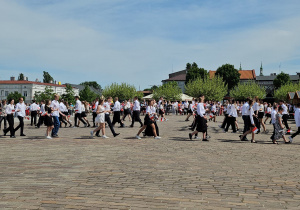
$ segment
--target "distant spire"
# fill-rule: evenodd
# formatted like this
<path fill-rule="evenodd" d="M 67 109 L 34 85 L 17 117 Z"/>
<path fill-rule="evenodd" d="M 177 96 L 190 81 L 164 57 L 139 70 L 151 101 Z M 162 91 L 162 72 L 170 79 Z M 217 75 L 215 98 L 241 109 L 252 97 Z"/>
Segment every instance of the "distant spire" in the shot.
<path fill-rule="evenodd" d="M 262 61 L 261 63 L 260 72 L 260 76 L 263 76 L 263 72 Z"/>
<path fill-rule="evenodd" d="M 239 70 L 242 70 L 241 63 L 240 61 L 240 66 Z"/>

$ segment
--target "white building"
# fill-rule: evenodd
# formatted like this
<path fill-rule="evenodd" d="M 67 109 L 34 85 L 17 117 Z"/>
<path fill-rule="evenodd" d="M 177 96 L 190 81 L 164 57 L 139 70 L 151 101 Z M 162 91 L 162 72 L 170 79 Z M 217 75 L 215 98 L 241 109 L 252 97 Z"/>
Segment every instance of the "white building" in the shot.
<path fill-rule="evenodd" d="M 54 92 L 60 95 L 66 93 L 66 85 L 62 85 L 49 83 L 45 83 L 30 81 L 23 80 L 21 81 L 16 81 L 12 76 L 11 80 L 0 80 L 0 100 L 6 99 L 9 94 L 9 93 L 14 92 L 16 91 L 20 93 L 25 97 L 25 101 L 26 103 L 30 103 L 34 98 L 35 92 L 44 92 L 47 86 L 52 88 Z M 73 92 L 74 90 L 75 95 L 79 95 L 79 89 L 73 87 Z"/>

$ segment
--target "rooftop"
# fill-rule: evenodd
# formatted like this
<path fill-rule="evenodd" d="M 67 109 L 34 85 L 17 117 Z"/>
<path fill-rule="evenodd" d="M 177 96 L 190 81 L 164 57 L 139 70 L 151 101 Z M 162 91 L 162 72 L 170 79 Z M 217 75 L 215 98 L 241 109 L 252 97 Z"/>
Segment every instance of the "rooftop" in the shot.
<path fill-rule="evenodd" d="M 186 73 L 185 73 L 183 74 L 182 74 L 172 77 L 168 79 L 162 81 L 185 81 L 186 79 Z"/>
<path fill-rule="evenodd" d="M 51 86 L 62 87 L 66 87 L 66 85 L 62 85 L 50 83 L 44 83 L 32 81 L 22 80 L 18 81 L 20 80 L 13 80 L 15 81 L 9 80 L 0 80 L 0 84 L 35 84 L 40 85 Z"/>
<path fill-rule="evenodd" d="M 255 80 L 257 78 L 255 72 L 254 68 L 253 70 L 241 70 L 237 71 L 241 74 L 240 76 L 240 80 Z M 213 78 L 215 75 L 216 71 L 214 71 L 210 70 L 209 73 L 210 78 Z"/>

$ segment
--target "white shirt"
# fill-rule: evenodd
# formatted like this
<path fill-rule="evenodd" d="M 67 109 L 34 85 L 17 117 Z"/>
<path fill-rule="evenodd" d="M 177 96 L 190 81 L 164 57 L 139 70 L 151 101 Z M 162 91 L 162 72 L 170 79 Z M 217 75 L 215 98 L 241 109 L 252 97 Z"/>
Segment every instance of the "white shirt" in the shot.
<path fill-rule="evenodd" d="M 59 105 L 59 109 L 61 112 L 65 112 L 66 111 L 66 107 L 63 102 L 60 102 Z"/>
<path fill-rule="evenodd" d="M 130 102 L 127 102 L 124 108 L 126 109 L 130 109 L 131 105 Z"/>
<path fill-rule="evenodd" d="M 121 106 L 119 101 L 116 101 L 114 104 L 113 111 L 120 111 L 121 110 Z"/>
<path fill-rule="evenodd" d="M 227 107 L 227 113 L 228 115 L 231 111 L 231 104 L 228 104 Z"/>
<path fill-rule="evenodd" d="M 140 111 L 140 104 L 138 100 L 135 100 L 134 102 L 133 111 Z"/>
<path fill-rule="evenodd" d="M 50 107 L 55 111 L 52 112 L 52 116 L 56 116 L 59 117 L 59 110 L 58 112 L 59 108 L 59 102 L 55 100 L 53 100 L 50 105 Z"/>
<path fill-rule="evenodd" d="M 253 106 L 253 110 L 256 111 L 260 110 L 259 109 L 259 103 L 257 102 L 255 102 Z"/>
<path fill-rule="evenodd" d="M 237 110 L 235 105 L 233 104 L 232 103 L 231 107 L 230 111 L 231 110 L 229 114 L 229 115 L 233 117 L 237 117 L 238 115 L 237 114 Z"/>
<path fill-rule="evenodd" d="M 285 104 L 282 104 L 281 106 L 283 109 L 282 115 L 287 114 L 288 114 L 287 107 Z"/>
<path fill-rule="evenodd" d="M 17 116 L 24 117 L 26 116 L 25 112 L 26 108 L 26 106 L 24 102 L 22 103 L 17 103 L 16 108 Z"/>
<path fill-rule="evenodd" d="M 262 103 L 259 107 L 259 112 L 264 112 L 264 105 Z"/>
<path fill-rule="evenodd" d="M 273 109 L 271 113 L 272 124 L 275 124 L 276 120 L 276 117 L 277 111 Z"/>
<path fill-rule="evenodd" d="M 80 100 L 76 100 L 75 107 L 75 112 L 77 113 L 81 113 L 82 111 L 82 106 L 81 108 L 82 105 Z"/>
<path fill-rule="evenodd" d="M 254 113 L 254 111 L 252 107 L 251 108 L 249 111 L 250 111 L 250 115 L 248 116 L 250 116 L 250 120 L 252 125 L 255 124 L 254 121 L 253 117 Z"/>
<path fill-rule="evenodd" d="M 37 111 L 38 109 L 38 105 L 35 103 L 34 103 L 30 105 L 30 111 L 32 112 L 33 111 Z"/>
<path fill-rule="evenodd" d="M 203 103 L 198 103 L 197 108 L 197 112 L 200 117 L 204 117 L 205 113 L 205 109 Z"/>
<path fill-rule="evenodd" d="M 44 113 L 45 111 L 45 104 L 42 104 L 40 110 L 41 113 Z"/>
<path fill-rule="evenodd" d="M 242 107 L 242 115 L 248 116 L 249 115 L 250 115 L 249 109 L 249 105 L 247 101 Z"/>
<path fill-rule="evenodd" d="M 93 112 L 96 112 L 97 110 L 97 108 L 99 103 L 98 100 L 95 104 L 95 109 L 94 107 Z"/>
<path fill-rule="evenodd" d="M 189 102 L 186 101 L 184 104 L 184 108 L 186 108 L 186 110 L 189 106 Z"/>
<path fill-rule="evenodd" d="M 194 104 L 191 103 L 189 106 L 189 108 L 192 112 L 194 110 L 193 106 L 194 108 Z"/>
<path fill-rule="evenodd" d="M 110 103 L 108 102 L 104 102 L 103 107 L 104 105 L 105 111 L 110 111 L 111 110 L 110 105 Z M 109 115 L 111 113 L 108 112 L 104 113 Z"/>
<path fill-rule="evenodd" d="M 300 127 L 300 110 L 298 107 L 295 112 L 294 119 L 295 117 L 296 126 L 299 127 Z"/>
<path fill-rule="evenodd" d="M 81 110 L 83 112 L 87 111 L 86 110 L 84 105 L 82 103 Z"/>
<path fill-rule="evenodd" d="M 146 110 L 146 114 L 150 113 L 149 114 L 150 116 L 152 113 L 152 107 L 151 106 L 147 106 Z"/>
<path fill-rule="evenodd" d="M 267 107 L 267 113 L 271 114 L 271 110 L 272 111 L 271 107 Z"/>
<path fill-rule="evenodd" d="M 212 113 L 213 112 L 216 112 L 216 105 L 213 105 L 211 108 Z"/>
<path fill-rule="evenodd" d="M 6 114 L 13 114 L 15 111 L 15 106 L 10 104 L 7 105 L 5 110 Z"/>

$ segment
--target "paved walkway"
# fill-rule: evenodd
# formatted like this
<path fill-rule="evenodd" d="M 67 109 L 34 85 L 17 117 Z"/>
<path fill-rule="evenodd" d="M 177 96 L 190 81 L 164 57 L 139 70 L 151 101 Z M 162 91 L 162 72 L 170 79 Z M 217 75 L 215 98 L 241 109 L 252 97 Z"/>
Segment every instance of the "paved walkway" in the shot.
<path fill-rule="evenodd" d="M 257 135 L 258 144 L 238 141 L 238 134 L 224 133 L 216 126 L 221 123 L 209 123 L 209 132 L 212 137 L 208 143 L 197 140 L 189 141 L 187 137 L 189 132 L 188 128 L 189 122 L 184 122 L 184 116 L 169 116 L 169 122 L 158 122 L 162 139 L 157 141 L 150 137 L 139 140 L 133 138 L 138 130 L 138 122 L 135 128 L 115 128 L 122 134 L 116 138 L 104 139 L 100 138 L 88 139 L 90 128 L 62 128 L 59 132 L 60 138 L 49 140 L 44 139 L 45 128 L 37 129 L 30 127 L 27 122 L 25 132 L 27 136 L 23 138 L 11 139 L 7 137 L 0 137 L 0 208 L 15 209 L 112 209 L 245 209 L 300 209 L 300 136 L 295 138 L 294 144 L 288 145 L 283 144 L 273 145 L 269 139 L 270 135 L 262 134 Z M 111 131 L 107 130 L 107 136 L 112 137 Z"/>

